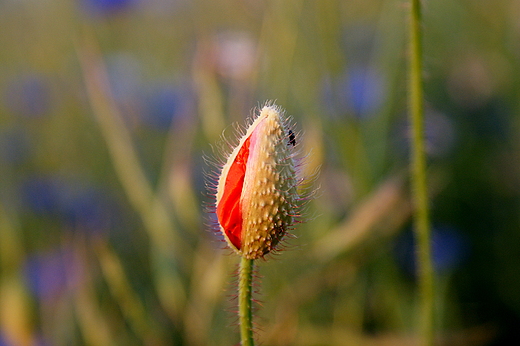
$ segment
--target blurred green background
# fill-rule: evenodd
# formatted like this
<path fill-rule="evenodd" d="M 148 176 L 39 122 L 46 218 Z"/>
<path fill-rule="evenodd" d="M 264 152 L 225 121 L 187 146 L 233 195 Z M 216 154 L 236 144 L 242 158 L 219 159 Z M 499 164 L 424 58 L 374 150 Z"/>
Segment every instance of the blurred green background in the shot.
<path fill-rule="evenodd" d="M 211 170 L 203 159 L 224 134 L 233 139 L 232 123 L 244 123 L 253 108 L 273 99 L 297 120 L 302 152 L 311 152 L 306 169 L 308 175 L 320 166 L 318 197 L 308 205 L 308 222 L 299 226 L 280 254 L 258 261 L 256 335 L 262 345 L 416 345 L 417 309 L 413 238 L 410 231 L 411 210 L 408 185 L 408 128 L 406 116 L 406 1 L 274 0 L 0 0 L 0 345 L 236 345 L 238 341 L 236 289 L 237 259 L 209 229 L 213 216 L 207 214 L 204 173 Z M 520 2 L 515 0 L 424 1 L 426 125 L 433 234 L 432 244 L 436 273 L 436 324 L 438 345 L 510 345 L 518 343 L 520 322 L 520 114 Z"/>

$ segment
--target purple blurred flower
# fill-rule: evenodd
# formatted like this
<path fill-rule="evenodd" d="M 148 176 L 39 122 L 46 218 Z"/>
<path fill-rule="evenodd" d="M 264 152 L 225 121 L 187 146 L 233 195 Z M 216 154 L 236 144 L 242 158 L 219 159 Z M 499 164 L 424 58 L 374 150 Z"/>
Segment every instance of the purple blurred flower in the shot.
<path fill-rule="evenodd" d="M 27 179 L 22 185 L 21 192 L 23 207 L 41 217 L 47 217 L 56 218 L 62 221 L 64 225 L 75 230 L 79 229 L 84 231 L 95 232 L 103 231 L 109 228 L 117 216 L 115 204 L 111 202 L 106 193 L 99 188 L 92 185 L 76 179 L 68 180 L 53 176 L 38 176 Z"/>
<path fill-rule="evenodd" d="M 81 6 L 85 9 L 88 14 L 96 16 L 109 16 L 121 12 L 130 8 L 137 0 L 80 0 Z"/>
<path fill-rule="evenodd" d="M 36 74 L 28 74 L 26 75 L 21 75 L 9 84 L 8 84 L 5 95 L 5 103 L 8 110 L 17 115 L 26 117 L 35 118 L 44 116 L 49 113 L 51 104 L 51 92 L 49 82 L 44 76 Z"/>
<path fill-rule="evenodd" d="M 47 215 L 55 215 L 58 213 L 59 197 L 59 188 L 56 181 L 48 177 L 38 176 L 27 179 L 23 184 L 22 182 L 21 189 L 22 203 L 24 208 L 26 208 L 40 216 Z"/>
<path fill-rule="evenodd" d="M 385 87 L 385 81 L 382 75 L 374 70 L 365 66 L 355 66 L 349 70 L 340 85 L 340 94 L 345 98 L 342 100 L 347 108 L 351 110 L 354 114 L 360 118 L 370 116 L 379 109 L 383 102 L 386 94 Z"/>
<path fill-rule="evenodd" d="M 449 273 L 458 268 L 468 255 L 469 247 L 468 241 L 465 236 L 452 227 L 440 226 L 442 227 L 433 227 L 431 235 L 432 257 L 435 270 L 440 274 Z M 395 252 L 398 262 L 409 274 L 415 274 L 416 268 L 415 256 L 416 252 L 414 234 L 410 231 L 403 234 L 397 241 Z"/>
<path fill-rule="evenodd" d="M 167 130 L 170 126 L 173 119 L 187 115 L 189 113 L 192 106 L 193 96 L 190 90 L 171 84 L 167 84 L 165 85 L 160 85 L 152 86 L 146 96 L 144 112 L 142 114 L 141 119 L 143 123 L 155 129 L 163 129 Z"/>
<path fill-rule="evenodd" d="M 0 346 L 11 346 L 5 338 L 1 332 L 0 335 Z"/>
<path fill-rule="evenodd" d="M 342 115 L 346 113 L 350 113 L 360 119 L 368 118 L 374 115 L 382 105 L 386 96 L 386 81 L 383 75 L 375 70 L 369 67 L 361 65 L 352 66 L 352 67 L 341 76 L 339 80 L 335 81 L 328 80 L 324 82 L 322 91 L 323 101 L 329 110 L 336 114 Z"/>
<path fill-rule="evenodd" d="M 93 186 L 77 184 L 72 183 L 63 186 L 60 195 L 60 201 L 59 206 L 62 219 L 68 226 L 74 229 L 79 229 L 94 232 L 98 232 L 103 231 L 109 228 L 115 218 L 115 209 L 113 203 L 110 202 L 105 192 Z"/>
<path fill-rule="evenodd" d="M 64 293 L 69 289 L 77 285 L 81 276 L 81 267 L 79 266 L 72 250 L 53 250 L 55 251 L 28 256 L 25 268 L 25 273 L 30 290 L 35 296 L 42 300 L 51 301 Z"/>
<path fill-rule="evenodd" d="M 140 125 L 147 126 L 159 130 L 167 130 L 174 119 L 190 113 L 194 103 L 194 95 L 190 88 L 184 85 L 167 82 L 155 81 L 146 84 L 142 74 L 142 66 L 139 60 L 130 54 L 121 52 L 106 56 L 107 71 L 112 93 L 129 127 L 134 128 Z"/>

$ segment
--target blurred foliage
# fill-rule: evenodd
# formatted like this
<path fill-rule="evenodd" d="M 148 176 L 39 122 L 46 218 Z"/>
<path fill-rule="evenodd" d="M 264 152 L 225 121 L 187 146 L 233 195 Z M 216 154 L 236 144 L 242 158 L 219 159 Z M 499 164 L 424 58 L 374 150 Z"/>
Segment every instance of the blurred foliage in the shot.
<path fill-rule="evenodd" d="M 308 222 L 299 226 L 282 253 L 258 262 L 258 340 L 264 345 L 414 345 L 417 322 L 414 247 L 409 225 L 412 212 L 408 195 L 405 48 L 406 1 L 200 0 L 2 0 L 0 10 L 0 345 L 232 345 L 238 342 L 236 323 L 236 258 L 208 228 L 212 218 L 202 206 L 211 202 L 205 193 L 204 172 L 209 170 L 202 157 L 211 154 L 223 131 L 233 137 L 231 123 L 243 123 L 253 108 L 272 98 L 292 115 L 305 135 L 298 139 L 308 156 L 307 175 L 320 167 L 318 198 L 309 203 Z M 437 278 L 437 337 L 440 345 L 509 345 L 517 343 L 520 320 L 520 143 L 519 138 L 520 2 L 512 0 L 485 1 L 463 0 L 424 2 L 426 116 L 430 182 L 432 198 L 433 249 Z"/>

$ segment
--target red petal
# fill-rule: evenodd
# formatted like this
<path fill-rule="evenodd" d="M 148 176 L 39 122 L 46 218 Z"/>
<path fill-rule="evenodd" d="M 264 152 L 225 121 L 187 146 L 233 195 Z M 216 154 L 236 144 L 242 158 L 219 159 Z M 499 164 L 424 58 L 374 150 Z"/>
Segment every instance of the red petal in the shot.
<path fill-rule="evenodd" d="M 247 162 L 249 155 L 250 138 L 247 138 L 244 142 L 233 162 L 228 172 L 225 183 L 223 195 L 217 207 L 217 216 L 220 224 L 229 240 L 237 249 L 241 249 L 242 217 L 242 212 L 240 202 L 244 180 Z"/>

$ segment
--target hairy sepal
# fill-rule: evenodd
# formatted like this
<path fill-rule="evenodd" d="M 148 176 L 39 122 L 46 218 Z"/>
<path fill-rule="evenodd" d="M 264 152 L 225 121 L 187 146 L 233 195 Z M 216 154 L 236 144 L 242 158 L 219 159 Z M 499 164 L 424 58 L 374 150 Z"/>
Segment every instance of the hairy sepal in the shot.
<path fill-rule="evenodd" d="M 219 231 L 223 234 L 230 248 L 245 258 L 252 259 L 260 258 L 273 251 L 283 237 L 293 226 L 299 216 L 300 198 L 298 194 L 298 185 L 302 180 L 297 177 L 298 166 L 294 159 L 296 143 L 298 139 L 280 108 L 271 104 L 266 104 L 241 137 L 238 144 L 231 152 L 221 170 L 216 187 L 215 206 Z"/>

